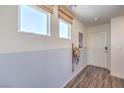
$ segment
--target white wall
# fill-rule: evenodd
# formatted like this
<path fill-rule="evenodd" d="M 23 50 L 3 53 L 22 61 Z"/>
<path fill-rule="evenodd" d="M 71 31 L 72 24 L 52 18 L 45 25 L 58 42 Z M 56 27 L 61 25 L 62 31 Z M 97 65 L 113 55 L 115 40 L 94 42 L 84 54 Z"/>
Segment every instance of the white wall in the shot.
<path fill-rule="evenodd" d="M 111 75 L 122 78 L 124 78 L 124 16 L 120 17 L 114 18 L 111 19 Z"/>
<path fill-rule="evenodd" d="M 54 6 L 54 12 L 52 16 L 51 23 L 51 36 L 49 37 L 43 36 L 24 33 L 18 32 L 18 7 L 16 6 L 0 6 L 0 14 L 1 12 L 0 19 L 0 69 L 1 67 L 0 74 L 2 76 L 0 79 L 1 84 L 3 84 L 6 88 L 7 86 L 12 87 L 60 87 L 64 85 L 68 80 L 72 78 L 73 75 L 77 73 L 80 69 L 85 67 L 86 65 L 86 41 L 85 26 L 76 19 L 75 18 L 72 27 L 72 39 L 70 40 L 64 39 L 60 39 L 59 36 L 59 30 L 58 21 L 59 23 L 58 14 L 58 9 L 57 11 L 58 6 Z M 76 65 L 76 69 L 74 73 L 71 72 L 72 68 L 71 62 L 71 46 L 72 42 L 76 45 L 78 45 L 78 32 L 83 32 L 84 34 L 84 49 L 81 53 L 80 61 L 78 65 Z M 26 81 L 23 84 L 22 81 Z M 24 57 L 23 55 L 24 52 Z M 34 81 L 36 80 L 37 82 Z"/>
<path fill-rule="evenodd" d="M 87 43 L 86 38 L 87 40 L 86 36 L 87 36 L 86 28 L 81 22 L 76 19 L 74 19 L 73 23 L 74 21 L 72 28 L 72 42 L 74 42 L 77 47 L 79 42 L 78 41 L 78 36 L 79 32 L 82 32 L 84 37 L 83 45 L 85 45 L 82 47 L 86 48 L 87 46 L 86 47 Z"/>
<path fill-rule="evenodd" d="M 89 39 L 90 34 L 94 33 L 95 32 L 107 32 L 108 36 L 108 41 L 107 39 L 108 45 L 108 50 L 110 50 L 110 24 L 102 24 L 104 25 L 99 25 L 91 27 L 88 27 L 87 30 L 87 54 L 88 52 L 87 57 L 87 64 L 91 64 L 90 61 L 89 57 L 90 59 L 89 54 L 90 56 L 89 51 L 90 49 L 89 48 L 90 44 L 89 46 L 90 39 L 89 41 L 90 37 Z M 108 69 L 110 69 L 110 51 L 108 51 Z"/>
<path fill-rule="evenodd" d="M 77 45 L 78 36 L 78 32 L 84 32 L 85 30 L 85 28 L 78 20 L 74 19 L 74 24 L 72 26 L 72 38 L 71 40 L 63 39 L 59 38 L 59 26 L 58 21 L 59 23 L 58 14 L 57 6 L 54 6 L 54 12 L 52 16 L 51 23 L 51 35 L 50 37 L 38 35 L 29 34 L 29 33 L 18 32 L 18 7 L 16 6 L 0 6 L 0 10 L 1 14 L 0 19 L 0 30 L 1 28 L 0 36 L 0 40 L 1 44 L 0 49 L 0 53 L 11 52 L 29 51 L 36 50 L 52 49 L 57 48 L 69 48 L 71 47 L 71 43 L 73 42 Z"/>
<path fill-rule="evenodd" d="M 57 5 L 56 7 L 55 5 L 54 14 L 52 15 L 51 26 L 51 36 L 49 37 L 37 35 L 30 34 L 24 33 L 19 33 L 18 30 L 18 7 L 16 6 L 0 6 L 0 10 L 1 14 L 0 18 L 1 22 L 0 23 L 1 26 L 0 39 L 1 44 L 0 49 L 0 53 L 11 52 L 20 52 L 25 51 L 40 50 L 49 49 L 60 48 L 64 48 L 71 47 L 70 44 L 71 44 L 71 40 L 69 40 L 59 39 L 58 35 L 59 33 L 58 28 L 59 30 L 58 25 Z"/>

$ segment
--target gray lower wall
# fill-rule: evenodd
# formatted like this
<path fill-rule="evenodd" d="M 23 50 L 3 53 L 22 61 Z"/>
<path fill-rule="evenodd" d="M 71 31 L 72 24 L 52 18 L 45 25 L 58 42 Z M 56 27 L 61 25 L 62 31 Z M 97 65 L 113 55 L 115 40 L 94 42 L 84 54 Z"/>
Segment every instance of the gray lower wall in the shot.
<path fill-rule="evenodd" d="M 71 53 L 71 49 L 67 48 L 64 49 L 55 49 L 39 51 L 25 52 L 20 53 L 16 53 L 0 54 L 0 87 L 18 87 L 20 88 L 31 87 L 29 88 L 34 87 L 40 88 L 38 87 L 45 88 L 60 87 L 64 84 L 72 77 L 74 73 L 78 72 L 79 69 L 86 66 L 86 51 L 84 50 L 81 52 L 80 61 L 78 65 L 75 65 L 75 71 L 76 72 L 72 73 L 72 62 Z"/>

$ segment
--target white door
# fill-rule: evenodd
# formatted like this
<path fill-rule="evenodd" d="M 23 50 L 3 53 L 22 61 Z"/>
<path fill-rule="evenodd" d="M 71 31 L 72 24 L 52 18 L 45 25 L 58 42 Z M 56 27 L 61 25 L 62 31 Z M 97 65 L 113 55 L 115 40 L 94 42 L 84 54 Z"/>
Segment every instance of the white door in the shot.
<path fill-rule="evenodd" d="M 106 45 L 108 45 L 107 40 L 107 32 L 93 32 L 95 33 L 91 33 L 89 37 L 89 42 L 90 40 L 89 45 L 89 64 L 101 67 L 108 68 L 108 62 L 107 64 L 108 56 L 108 52 L 107 54 L 108 50 L 108 46 Z"/>

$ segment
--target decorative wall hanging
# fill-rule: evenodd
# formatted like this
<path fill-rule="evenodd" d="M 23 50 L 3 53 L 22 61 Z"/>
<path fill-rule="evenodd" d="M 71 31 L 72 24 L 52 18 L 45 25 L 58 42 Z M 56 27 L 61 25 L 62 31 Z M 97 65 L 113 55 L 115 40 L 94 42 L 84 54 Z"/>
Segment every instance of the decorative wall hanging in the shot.
<path fill-rule="evenodd" d="M 74 65 L 77 64 L 78 64 L 80 55 L 80 51 L 79 48 L 74 46 L 74 44 L 72 44 L 72 72 L 74 72 Z"/>
<path fill-rule="evenodd" d="M 79 32 L 79 48 L 83 48 L 83 33 Z"/>

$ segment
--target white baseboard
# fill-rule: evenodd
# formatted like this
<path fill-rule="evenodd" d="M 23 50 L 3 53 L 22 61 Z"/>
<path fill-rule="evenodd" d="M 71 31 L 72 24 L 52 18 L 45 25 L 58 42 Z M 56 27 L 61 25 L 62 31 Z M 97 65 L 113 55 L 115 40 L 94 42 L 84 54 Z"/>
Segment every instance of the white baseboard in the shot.
<path fill-rule="evenodd" d="M 64 88 L 73 78 L 79 74 L 79 72 L 83 70 L 87 65 L 79 69 L 79 71 L 78 71 L 73 75 L 72 76 L 68 81 L 67 79 L 67 82 L 59 88 Z"/>
<path fill-rule="evenodd" d="M 111 73 L 110 74 L 111 76 L 122 79 L 124 80 L 124 77 L 122 76 Z"/>

